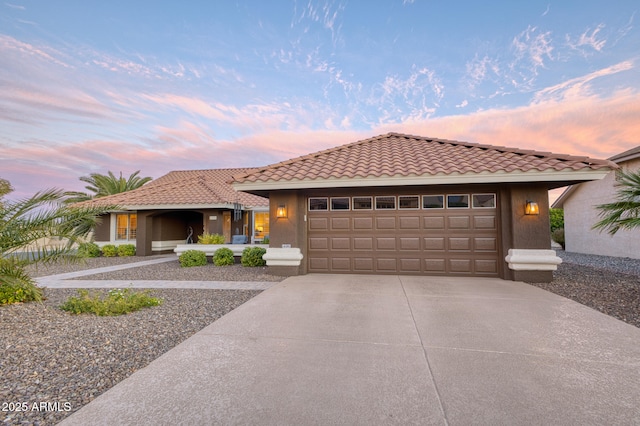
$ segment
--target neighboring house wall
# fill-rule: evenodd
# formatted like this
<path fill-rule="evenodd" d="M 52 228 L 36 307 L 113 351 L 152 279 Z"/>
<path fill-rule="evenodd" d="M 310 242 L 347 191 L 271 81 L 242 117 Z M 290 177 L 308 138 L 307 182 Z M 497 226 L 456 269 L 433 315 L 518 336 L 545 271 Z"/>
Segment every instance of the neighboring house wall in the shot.
<path fill-rule="evenodd" d="M 611 237 L 606 231 L 592 230 L 592 226 L 600 220 L 596 205 L 609 203 L 615 201 L 615 196 L 617 189 L 615 185 L 615 172 L 611 172 L 603 180 L 582 183 L 576 187 L 571 195 L 564 203 L 566 251 L 571 252 L 622 257 L 640 258 L 640 229 L 621 230 Z M 640 169 L 640 158 L 620 164 L 624 171 L 634 171 Z"/>

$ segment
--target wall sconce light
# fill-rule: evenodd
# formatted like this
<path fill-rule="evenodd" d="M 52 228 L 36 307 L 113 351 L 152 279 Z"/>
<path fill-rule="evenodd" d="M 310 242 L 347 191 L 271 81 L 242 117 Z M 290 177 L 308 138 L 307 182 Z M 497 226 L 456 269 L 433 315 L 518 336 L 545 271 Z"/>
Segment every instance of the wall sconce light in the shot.
<path fill-rule="evenodd" d="M 287 208 L 285 204 L 280 204 L 277 208 L 276 213 L 276 217 L 279 218 L 287 218 Z"/>
<path fill-rule="evenodd" d="M 537 203 L 533 201 L 529 200 L 526 201 L 525 210 L 525 214 L 528 215 L 538 215 L 539 213 L 539 207 Z"/>

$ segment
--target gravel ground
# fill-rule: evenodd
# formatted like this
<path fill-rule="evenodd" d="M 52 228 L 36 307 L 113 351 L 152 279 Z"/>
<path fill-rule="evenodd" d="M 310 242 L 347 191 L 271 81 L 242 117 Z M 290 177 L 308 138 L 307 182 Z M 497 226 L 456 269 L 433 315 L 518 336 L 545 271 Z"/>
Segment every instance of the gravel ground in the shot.
<path fill-rule="evenodd" d="M 6 425 L 28 424 L 48 425 L 57 423 L 119 382 L 220 317 L 256 295 L 259 291 L 213 290 L 154 290 L 153 294 L 165 300 L 162 305 L 118 317 L 73 316 L 56 308 L 76 292 L 72 289 L 46 289 L 46 302 L 0 306 L 0 404 L 27 403 L 28 412 L 5 411 L 16 406 L 1 406 L 0 417 Z M 555 273 L 553 282 L 534 285 L 584 304 L 640 328 L 640 260 L 574 254 L 558 250 L 558 254 L 564 261 Z M 216 267 L 211 264 L 201 267 L 181 268 L 177 261 L 86 277 L 82 279 L 132 279 L 279 281 L 283 278 L 266 275 L 264 268 L 245 268 L 241 266 Z M 88 258 L 85 264 L 65 264 L 31 269 L 33 276 L 42 276 L 141 260 L 137 258 Z M 33 403 L 59 403 L 59 411 L 32 411 Z"/>

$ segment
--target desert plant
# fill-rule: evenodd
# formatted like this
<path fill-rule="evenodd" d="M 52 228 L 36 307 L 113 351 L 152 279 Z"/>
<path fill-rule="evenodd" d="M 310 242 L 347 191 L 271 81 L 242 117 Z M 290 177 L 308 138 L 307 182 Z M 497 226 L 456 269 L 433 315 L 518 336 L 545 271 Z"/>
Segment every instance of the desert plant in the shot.
<path fill-rule="evenodd" d="M 633 172 L 616 171 L 616 184 L 617 190 L 616 197 L 616 201 L 606 204 L 602 204 L 597 206 L 601 220 L 594 225 L 592 229 L 606 230 L 610 235 L 614 235 L 621 229 L 629 230 L 640 227 L 640 170 Z"/>
<path fill-rule="evenodd" d="M 200 244 L 223 244 L 225 243 L 225 239 L 223 235 L 217 234 L 211 234 L 207 232 L 202 233 L 204 234 L 198 236 L 198 240 L 197 243 Z"/>
<path fill-rule="evenodd" d="M 133 244 L 122 244 L 117 247 L 117 255 L 122 257 L 133 256 L 135 255 L 136 251 L 136 246 Z"/>
<path fill-rule="evenodd" d="M 140 187 L 153 179 L 150 177 L 139 177 L 140 170 L 138 170 L 125 179 L 120 171 L 120 176 L 116 177 L 110 170 L 106 176 L 98 173 L 93 173 L 88 176 L 79 177 L 80 180 L 89 184 L 85 188 L 94 194 L 71 191 L 64 193 L 67 197 L 66 203 L 75 203 L 129 191 Z"/>
<path fill-rule="evenodd" d="M 231 249 L 224 247 L 215 251 L 213 258 L 213 263 L 217 266 L 222 266 L 233 265 L 235 262 L 233 253 Z"/>
<path fill-rule="evenodd" d="M 565 249 L 565 235 L 564 228 L 558 228 L 553 231 L 551 235 L 553 240 L 554 241 L 559 244 L 560 244 L 563 250 Z"/>
<path fill-rule="evenodd" d="M 89 258 L 100 257 L 101 253 L 100 247 L 96 244 L 92 242 L 84 242 L 79 244 L 77 252 L 77 256 L 84 258 Z"/>
<path fill-rule="evenodd" d="M 71 297 L 59 308 L 74 314 L 91 313 L 100 316 L 112 316 L 126 314 L 147 307 L 156 306 L 162 303 L 161 299 L 151 297 L 149 291 L 134 291 L 130 289 L 111 289 L 103 299 L 98 292 L 91 293 L 87 290 L 79 288 L 78 293 L 80 295 Z"/>
<path fill-rule="evenodd" d="M 266 265 L 266 261 L 261 257 L 266 253 L 266 249 L 261 247 L 248 247 L 243 250 L 241 258 L 241 263 L 243 266 L 252 267 L 262 266 Z"/>
<path fill-rule="evenodd" d="M 10 183 L 0 178 L 0 292 L 4 303 L 25 302 L 42 299 L 42 292 L 24 269 L 28 265 L 41 263 L 45 264 L 61 260 L 72 261 L 77 259 L 77 243 L 86 239 L 87 235 L 99 220 L 99 216 L 113 207 L 85 208 L 72 207 L 64 204 L 65 196 L 63 191 L 52 189 L 36 193 L 31 197 L 15 201 L 2 198 L 13 190 Z M 53 238 L 62 243 L 54 246 L 47 245 L 47 241 Z"/>
<path fill-rule="evenodd" d="M 102 253 L 104 257 L 113 257 L 117 256 L 117 248 L 116 246 L 111 244 L 107 244 L 102 247 Z"/>
<path fill-rule="evenodd" d="M 203 251 L 197 250 L 187 250 L 179 255 L 179 260 L 181 267 L 203 266 L 207 264 L 207 260 L 206 255 Z"/>

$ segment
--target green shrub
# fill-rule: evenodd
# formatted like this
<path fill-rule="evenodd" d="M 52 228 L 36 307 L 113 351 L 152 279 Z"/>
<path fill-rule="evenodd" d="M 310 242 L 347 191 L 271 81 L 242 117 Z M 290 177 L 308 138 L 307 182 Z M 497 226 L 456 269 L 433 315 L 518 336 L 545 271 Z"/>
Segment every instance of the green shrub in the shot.
<path fill-rule="evenodd" d="M 268 236 L 264 237 L 264 238 L 262 243 L 268 245 L 270 241 L 270 240 L 269 236 Z"/>
<path fill-rule="evenodd" d="M 185 267 L 202 266 L 207 264 L 207 260 L 205 252 L 198 250 L 188 250 L 180 254 L 179 258 L 180 266 Z"/>
<path fill-rule="evenodd" d="M 553 241 L 554 241 L 562 246 L 562 249 L 565 249 L 565 235 L 564 228 L 556 228 L 552 233 L 552 237 Z"/>
<path fill-rule="evenodd" d="M 78 248 L 77 255 L 84 258 L 89 258 L 100 257 L 101 253 L 100 247 L 96 244 L 92 242 L 85 242 L 80 244 Z"/>
<path fill-rule="evenodd" d="M 4 277 L 0 285 L 0 305 L 36 301 L 41 301 L 43 297 L 43 292 L 41 288 L 37 287 L 34 280 L 24 271 L 23 267 L 13 262 L 6 260 L 0 259 L 0 276 Z"/>
<path fill-rule="evenodd" d="M 109 245 L 104 245 L 102 248 L 102 253 L 104 257 L 115 257 L 117 254 L 117 249 L 115 245 L 107 244 Z"/>
<path fill-rule="evenodd" d="M 266 261 L 261 257 L 266 253 L 266 249 L 261 247 L 248 247 L 243 250 L 241 258 L 241 263 L 243 266 L 252 267 L 262 266 L 266 265 Z"/>
<path fill-rule="evenodd" d="M 197 243 L 200 244 L 223 244 L 225 243 L 225 239 L 223 235 L 217 234 L 210 234 L 206 232 L 202 233 L 204 234 L 198 236 L 198 240 Z"/>
<path fill-rule="evenodd" d="M 134 256 L 136 252 L 136 246 L 133 244 L 122 244 L 124 245 L 119 245 L 117 248 L 117 255 L 120 256 L 124 257 L 129 256 Z"/>
<path fill-rule="evenodd" d="M 552 232 L 559 228 L 564 228 L 564 213 L 563 209 L 552 208 L 549 210 L 550 220 L 550 228 L 551 232 Z"/>
<path fill-rule="evenodd" d="M 89 291 L 81 288 L 78 292 L 79 296 L 72 296 L 59 308 L 74 314 L 91 313 L 100 316 L 113 316 L 125 314 L 147 307 L 156 306 L 161 304 L 163 300 L 153 297 L 151 297 L 148 290 L 136 292 L 130 289 L 114 289 L 109 291 L 105 298 L 101 298 L 99 293 L 89 293 Z"/>
<path fill-rule="evenodd" d="M 220 266 L 233 265 L 235 262 L 233 253 L 231 249 L 224 247 L 216 250 L 213 256 L 213 262 L 216 266 Z"/>

